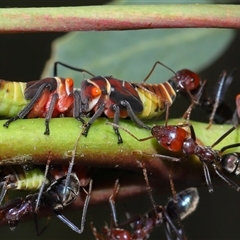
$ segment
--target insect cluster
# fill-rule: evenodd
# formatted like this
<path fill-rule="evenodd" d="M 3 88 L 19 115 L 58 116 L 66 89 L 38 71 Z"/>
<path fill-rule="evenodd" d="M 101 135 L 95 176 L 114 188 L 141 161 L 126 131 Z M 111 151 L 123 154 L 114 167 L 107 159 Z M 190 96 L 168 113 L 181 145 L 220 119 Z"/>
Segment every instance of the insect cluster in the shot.
<path fill-rule="evenodd" d="M 212 97 L 205 95 L 206 81 L 202 81 L 197 74 L 187 69 L 180 70 L 176 73 L 158 61 L 142 83 L 135 83 L 117 79 L 111 76 L 96 76 L 86 70 L 72 67 L 60 62 L 56 62 L 54 68 L 54 77 L 23 83 L 0 80 L 0 114 L 3 118 L 7 119 L 3 126 L 8 128 L 14 121 L 24 118 L 45 118 L 45 129 L 44 134 L 50 135 L 50 119 L 58 117 L 73 117 L 82 123 L 83 129 L 80 135 L 87 137 L 89 131 L 97 118 L 106 117 L 114 121 L 107 123 L 112 126 L 117 138 L 116 144 L 125 144 L 119 130 L 123 130 L 136 140 L 142 142 L 151 139 L 156 139 L 159 145 L 173 153 L 180 153 L 180 158 L 161 154 L 150 154 L 137 149 L 132 154 L 139 154 L 139 164 L 142 168 L 147 190 L 152 206 L 146 214 L 131 215 L 127 212 L 127 218 L 123 223 L 118 223 L 115 201 L 120 187 L 119 180 L 116 181 L 109 199 L 111 214 L 111 223 L 99 232 L 91 222 L 92 235 L 97 239 L 150 239 L 152 230 L 156 227 L 163 226 L 167 239 L 186 239 L 186 235 L 181 221 L 196 209 L 199 199 L 197 189 L 192 187 L 175 193 L 173 181 L 170 177 L 171 188 L 173 195 L 163 207 L 155 203 L 148 177 L 147 168 L 144 163 L 143 156 L 149 156 L 157 158 L 161 161 L 169 161 L 176 162 L 191 161 L 191 156 L 196 155 L 203 166 L 203 172 L 209 192 L 213 192 L 213 185 L 209 168 L 210 166 L 220 178 L 239 192 L 240 186 L 231 179 L 231 174 L 239 175 L 240 169 L 239 163 L 240 153 L 226 151 L 240 146 L 240 143 L 234 143 L 223 147 L 219 150 L 212 149 L 236 129 L 240 113 L 240 95 L 236 96 L 237 112 L 233 112 L 224 101 L 225 92 L 233 79 L 234 70 L 228 75 L 224 72 L 219 78 L 216 96 Z M 93 181 L 86 168 L 75 165 L 74 157 L 68 166 L 51 164 L 51 152 L 48 153 L 46 166 L 29 164 L 17 165 L 2 165 L 0 170 L 0 219 L 8 222 L 10 229 L 14 230 L 22 217 L 32 213 L 37 235 L 42 234 L 48 225 L 39 229 L 38 214 L 45 207 L 51 210 L 60 220 L 77 233 L 82 234 L 92 191 Z M 194 129 L 189 118 L 194 107 L 200 107 L 210 114 L 209 129 L 213 123 L 223 123 L 229 121 L 233 126 L 210 146 L 206 146 L 198 142 Z M 183 123 L 178 125 L 168 125 L 168 118 L 171 106 L 178 94 L 182 94 L 190 100 L 190 105 L 183 115 Z M 62 214 L 62 210 L 72 204 L 80 196 L 85 199 L 83 207 L 80 228 Z M 74 88 L 74 79 L 57 77 L 57 69 L 59 65 L 92 75 L 89 79 L 82 81 L 80 88 Z M 155 84 L 147 84 L 147 80 L 157 65 L 161 65 L 173 72 L 173 77 L 163 83 Z M 130 118 L 138 127 L 147 129 L 150 136 L 146 138 L 138 138 L 118 123 L 123 118 Z M 152 118 L 158 118 L 163 112 L 167 112 L 165 125 L 148 126 L 147 121 Z M 8 200 L 7 196 L 9 192 L 15 190 L 32 191 L 24 197 L 19 197 Z"/>

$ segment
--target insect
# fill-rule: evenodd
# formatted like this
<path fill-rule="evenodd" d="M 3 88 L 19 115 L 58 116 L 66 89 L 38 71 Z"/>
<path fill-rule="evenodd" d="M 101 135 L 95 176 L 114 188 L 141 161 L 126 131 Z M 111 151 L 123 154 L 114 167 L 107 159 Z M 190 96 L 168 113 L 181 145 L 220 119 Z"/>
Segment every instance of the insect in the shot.
<path fill-rule="evenodd" d="M 236 105 L 236 109 L 234 113 L 230 122 L 236 125 L 238 125 L 240 122 L 240 94 L 238 94 L 235 99 Z"/>
<path fill-rule="evenodd" d="M 64 165 L 50 165 L 50 169 L 48 169 L 46 177 L 44 174 L 44 167 L 40 165 L 25 164 L 21 165 L 9 165 L 1 166 L 0 171 L 0 187 L 1 191 L 0 196 L 0 206 L 8 190 L 12 190 L 31 191 L 33 192 L 39 190 L 44 182 L 44 186 L 45 188 L 50 185 L 51 182 L 56 180 L 59 178 L 68 174 L 68 167 Z M 90 178 L 88 173 L 88 169 L 80 166 L 74 166 L 74 172 L 76 173 L 82 187 L 89 185 Z"/>
<path fill-rule="evenodd" d="M 6 219 L 7 220 L 11 230 L 15 229 L 21 217 L 27 214 L 31 213 L 34 217 L 34 221 L 37 235 L 39 235 L 44 231 L 46 227 L 44 227 L 40 232 L 39 230 L 37 218 L 37 213 L 41 206 L 46 206 L 50 208 L 56 215 L 59 219 L 74 231 L 80 234 L 83 232 L 85 219 L 88 206 L 91 195 L 92 185 L 92 179 L 89 183 L 89 188 L 88 192 L 84 189 L 86 196 L 82 214 L 81 227 L 79 228 L 75 225 L 60 212 L 62 210 L 69 205 L 74 202 L 79 195 L 79 192 L 81 185 L 76 173 L 71 173 L 69 177 L 70 179 L 67 189 L 65 187 L 66 175 L 59 177 L 59 173 L 57 170 L 56 180 L 52 181 L 50 185 L 46 189 L 42 187 L 38 193 L 31 194 L 23 198 L 18 198 L 8 201 L 4 205 L 0 206 L 0 220 Z M 46 166 L 45 177 L 48 169 Z M 42 186 L 46 185 L 43 182 Z M 65 195 L 65 200 L 62 199 Z"/>
<path fill-rule="evenodd" d="M 0 80 L 0 103 L 1 101 L 0 115 L 6 118 L 10 117 L 10 119 L 5 122 L 3 126 L 7 128 L 9 127 L 10 123 L 19 119 L 28 118 L 34 118 L 38 117 L 45 118 L 45 130 L 44 134 L 50 135 L 49 122 L 52 117 L 59 117 L 63 115 L 68 116 L 73 115 L 74 95 L 73 87 L 74 83 L 73 79 L 67 78 L 51 77 L 53 78 L 45 78 L 41 80 L 26 82 L 28 83 L 20 82 L 13 82 L 2 80 Z M 81 121 L 82 119 L 76 118 Z"/>
<path fill-rule="evenodd" d="M 200 82 L 200 79 L 198 75 L 191 71 L 186 69 L 181 70 L 176 73 L 174 72 L 174 76 L 165 82 L 157 84 L 147 84 L 145 83 L 157 65 L 158 64 L 166 66 L 157 60 L 150 72 L 144 80 L 143 83 L 135 83 L 117 79 L 111 76 L 96 76 L 81 82 L 81 89 L 79 99 L 79 105 L 76 110 L 76 116 L 78 116 L 90 114 L 91 118 L 86 124 L 83 133 L 83 135 L 87 136 L 89 129 L 96 119 L 103 114 L 109 118 L 113 118 L 115 124 L 118 124 L 120 118 L 125 118 L 129 117 L 140 127 L 151 129 L 142 122 L 142 120 L 147 120 L 161 115 L 167 108 L 171 106 L 176 97 L 177 91 L 182 92 L 184 91 L 190 93 L 193 89 L 197 88 Z M 117 127 L 113 126 L 113 128 L 118 138 L 118 144 L 123 142 Z M 76 70 L 78 69 L 56 61 L 54 69 L 56 75 L 57 64 Z M 79 69 L 80 72 L 86 72 L 82 69 Z"/>
<path fill-rule="evenodd" d="M 0 199 L 0 206 L 8 190 L 29 190 L 34 191 L 39 190 L 44 180 L 46 186 L 50 184 L 50 180 L 48 179 L 45 180 L 43 167 L 39 165 L 35 165 L 26 164 L 22 165 L 11 165 L 1 166 L 0 171 L 0 180 L 1 178 L 0 186 L 1 190 Z"/>
<path fill-rule="evenodd" d="M 209 192 L 213 192 L 212 183 L 208 167 L 208 164 L 211 164 L 214 170 L 219 177 L 230 185 L 238 191 L 240 190 L 240 187 L 225 175 L 221 170 L 219 164 L 225 166 L 225 164 L 223 161 L 222 154 L 228 149 L 239 147 L 240 143 L 233 144 L 225 146 L 220 150 L 216 150 L 212 149 L 233 131 L 236 129 L 236 126 L 231 127 L 228 131 L 221 136 L 210 146 L 205 146 L 199 145 L 196 141 L 196 137 L 194 129 L 191 124 L 183 124 L 181 125 L 155 126 L 151 130 L 151 136 L 145 138 L 139 139 L 124 128 L 117 125 L 114 126 L 122 129 L 138 141 L 145 141 L 149 139 L 156 138 L 159 144 L 166 149 L 173 152 L 181 152 L 182 156 L 179 158 L 171 157 L 159 154 L 151 154 L 150 155 L 154 157 L 158 157 L 164 160 L 175 161 L 180 162 L 188 159 L 192 155 L 196 155 L 202 163 L 204 172 L 205 179 L 208 187 Z M 183 128 L 184 127 L 189 127 L 190 133 Z M 114 124 L 109 122 L 105 124 L 113 125 Z M 138 151 L 140 153 L 149 155 L 149 154 Z M 228 171 L 228 166 L 224 169 Z"/>
<path fill-rule="evenodd" d="M 123 223 L 119 224 L 118 225 L 116 217 L 115 200 L 116 196 L 120 186 L 116 180 L 113 193 L 109 199 L 113 218 L 115 227 L 110 229 L 107 225 L 102 229 L 102 233 L 99 233 L 95 227 L 91 224 L 92 231 L 96 239 L 102 240 L 115 239 L 127 239 L 131 240 L 136 239 L 141 240 L 149 238 L 151 231 L 156 227 L 160 227 L 163 223 L 166 233 L 167 239 L 174 239 L 172 236 L 172 230 L 179 239 L 184 239 L 180 229 L 178 230 L 173 221 L 178 219 L 178 213 L 181 220 L 185 218 L 195 210 L 198 204 L 199 198 L 198 193 L 196 188 L 188 188 L 183 191 L 176 194 L 176 199 L 170 198 L 165 207 L 158 205 L 151 209 L 143 216 L 138 215 L 134 216 Z M 132 227 L 132 232 L 130 232 L 121 227 L 131 223 Z"/>
<path fill-rule="evenodd" d="M 206 112 L 210 115 L 209 120 L 209 124 L 207 128 L 207 129 L 210 128 L 213 122 L 219 124 L 224 123 L 231 119 L 233 115 L 233 112 L 230 106 L 224 100 L 227 91 L 233 80 L 235 71 L 235 70 L 231 71 L 229 75 L 228 76 L 225 70 L 220 76 L 218 81 L 215 87 L 215 89 L 214 93 L 210 95 L 208 94 L 207 93 L 206 85 L 206 81 L 200 82 L 199 87 L 192 90 L 190 94 L 194 95 L 197 100 L 196 102 L 195 100 L 195 105 L 200 107 Z M 198 93 L 195 93 L 197 89 Z M 185 94 L 183 93 L 183 95 L 187 95 Z"/>

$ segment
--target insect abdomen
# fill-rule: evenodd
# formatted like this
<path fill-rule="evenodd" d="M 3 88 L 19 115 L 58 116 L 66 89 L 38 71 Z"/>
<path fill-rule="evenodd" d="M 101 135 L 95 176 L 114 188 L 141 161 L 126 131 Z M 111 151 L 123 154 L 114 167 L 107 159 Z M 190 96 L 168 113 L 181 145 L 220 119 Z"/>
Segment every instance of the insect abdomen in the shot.
<path fill-rule="evenodd" d="M 165 83 L 157 84 L 141 84 L 141 87 L 136 88 L 144 107 L 143 111 L 139 114 L 136 115 L 141 119 L 150 119 L 161 115 L 166 109 L 167 105 L 171 106 L 176 97 L 176 92 L 168 82 L 163 82 Z"/>
<path fill-rule="evenodd" d="M 23 165 L 17 165 L 15 166 L 6 166 L 3 168 L 3 172 L 7 175 L 11 175 L 13 176 L 9 179 L 12 179 L 10 184 L 9 182 L 7 189 L 17 190 L 29 190 L 33 191 L 38 190 L 45 179 L 44 173 L 42 169 L 34 167 L 34 168 L 25 170 Z M 49 181 L 47 178 L 45 184 L 49 185 Z"/>
<path fill-rule="evenodd" d="M 12 117 L 17 115 L 29 102 L 29 100 L 26 100 L 24 96 L 24 91 L 26 87 L 26 83 L 22 82 L 15 82 L 7 81 L 0 79 L 0 116 L 8 117 Z"/>

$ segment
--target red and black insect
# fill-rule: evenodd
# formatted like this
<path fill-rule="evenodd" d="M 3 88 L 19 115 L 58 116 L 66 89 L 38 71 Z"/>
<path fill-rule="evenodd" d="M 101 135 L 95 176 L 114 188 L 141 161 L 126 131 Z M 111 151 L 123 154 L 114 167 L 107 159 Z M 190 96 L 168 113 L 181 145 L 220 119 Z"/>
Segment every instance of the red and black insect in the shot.
<path fill-rule="evenodd" d="M 12 231 L 15 229 L 21 217 L 27 214 L 33 214 L 36 231 L 37 235 L 39 235 L 45 230 L 46 226 L 41 230 L 39 230 L 37 218 L 37 213 L 42 206 L 46 206 L 50 208 L 56 215 L 59 219 L 74 231 L 80 234 L 83 232 L 85 219 L 88 206 L 91 195 L 92 181 L 89 182 L 89 191 L 84 190 L 87 195 L 84 204 L 82 216 L 81 227 L 79 228 L 75 225 L 60 212 L 69 205 L 74 202 L 79 195 L 79 192 L 81 185 L 76 173 L 71 173 L 69 177 L 70 181 L 66 189 L 65 183 L 67 176 L 61 172 L 56 169 L 58 168 L 50 169 L 51 174 L 54 178 L 50 185 L 46 187 L 44 181 L 40 189 L 39 193 L 30 194 L 25 198 L 18 198 L 11 200 L 0 206 L 0 220 L 6 219 Z M 49 169 L 49 165 L 47 165 L 45 173 L 45 179 L 47 178 L 47 174 Z"/>
<path fill-rule="evenodd" d="M 157 64 L 164 65 L 157 61 L 143 83 L 135 83 L 117 79 L 110 76 L 96 76 L 81 82 L 81 89 L 79 99 L 76 101 L 79 105 L 76 110 L 76 116 L 88 115 L 92 116 L 86 125 L 83 135 L 87 136 L 89 129 L 95 120 L 104 113 L 109 118 L 113 118 L 115 124 L 118 124 L 120 118 L 125 118 L 129 117 L 140 127 L 151 129 L 141 121 L 160 116 L 163 112 L 171 106 L 176 97 L 177 91 L 181 92 L 184 91 L 188 93 L 199 86 L 200 80 L 199 76 L 190 70 L 184 69 L 176 73 L 174 72 L 175 76 L 165 82 L 158 84 L 146 84 L 145 82 L 150 76 Z M 117 128 L 114 125 L 113 128 L 118 137 L 118 143 L 122 143 L 122 139 Z M 58 64 L 77 70 L 77 69 L 62 63 L 56 61 L 55 66 L 55 72 Z M 82 72 L 86 72 L 82 69 L 78 70 Z"/>
<path fill-rule="evenodd" d="M 184 124 L 182 125 L 156 126 L 151 129 L 151 136 L 145 138 L 139 139 L 135 136 L 125 129 L 117 125 L 114 126 L 125 131 L 138 141 L 145 141 L 149 139 L 156 138 L 159 144 L 166 149 L 173 152 L 181 152 L 182 156 L 179 158 L 170 157 L 165 155 L 157 154 L 151 154 L 151 156 L 160 158 L 164 160 L 175 161 L 180 162 L 188 159 L 192 155 L 196 155 L 202 163 L 204 172 L 205 179 L 209 190 L 209 192 L 213 192 L 212 183 L 208 167 L 208 163 L 213 166 L 214 170 L 218 176 L 238 191 L 240 190 L 240 186 L 239 186 L 225 175 L 221 170 L 220 164 L 226 171 L 231 173 L 230 168 L 227 164 L 233 164 L 223 161 L 223 153 L 228 149 L 239 147 L 240 143 L 233 144 L 225 146 L 220 150 L 216 150 L 212 149 L 233 131 L 237 128 L 234 126 L 221 136 L 210 146 L 203 146 L 197 143 L 194 129 L 191 124 Z M 188 126 L 190 129 L 190 133 L 183 128 Z M 108 123 L 106 124 L 113 125 L 112 123 Z"/>
<path fill-rule="evenodd" d="M 105 226 L 100 234 L 95 227 L 91 224 L 92 231 L 96 239 L 100 240 L 121 239 L 132 240 L 136 239 L 141 240 L 148 239 L 153 229 L 162 225 L 164 225 L 166 235 L 167 239 L 176 239 L 176 237 L 181 240 L 185 239 L 183 233 L 182 229 L 178 229 L 175 225 L 174 220 L 175 222 L 178 218 L 181 220 L 191 214 L 196 208 L 198 204 L 199 198 L 198 193 L 196 188 L 188 188 L 183 191 L 176 194 L 176 199 L 170 198 L 165 207 L 158 205 L 151 209 L 143 216 L 139 215 L 133 216 L 124 222 L 120 224 L 117 223 L 116 211 L 115 206 L 115 199 L 120 186 L 119 186 L 118 182 L 116 182 L 113 193 L 109 199 L 114 223 L 114 227 Z M 129 224 L 133 227 L 131 232 L 122 227 L 127 225 Z M 172 233 L 176 236 L 174 238 Z"/>
<path fill-rule="evenodd" d="M 4 126 L 7 127 L 9 126 L 11 122 L 24 118 L 34 118 L 38 117 L 45 118 L 45 122 L 46 128 L 44 134 L 50 135 L 49 122 L 52 117 L 69 116 L 73 116 L 74 104 L 74 92 L 73 88 L 74 82 L 72 78 L 65 78 L 54 77 L 50 78 L 46 78 L 41 80 L 26 82 L 28 83 L 20 82 L 13 82 L 2 80 L 0 80 L 0 100 L 1 104 L 0 109 L 0 115 L 6 118 L 11 118 L 5 122 Z"/>

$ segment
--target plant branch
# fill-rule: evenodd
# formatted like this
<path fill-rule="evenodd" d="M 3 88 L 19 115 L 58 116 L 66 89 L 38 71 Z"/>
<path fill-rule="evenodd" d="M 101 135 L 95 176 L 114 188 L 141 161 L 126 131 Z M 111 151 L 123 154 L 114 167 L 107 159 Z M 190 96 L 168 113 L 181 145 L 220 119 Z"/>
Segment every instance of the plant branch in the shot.
<path fill-rule="evenodd" d="M 169 154 L 161 148 L 155 139 L 151 139 L 143 142 L 137 141 L 124 131 L 120 130 L 124 143 L 122 144 L 117 144 L 117 138 L 111 126 L 104 124 L 108 121 L 105 118 L 97 119 L 92 126 L 87 137 L 81 136 L 81 123 L 72 118 L 51 119 L 50 126 L 51 134 L 47 136 L 43 134 L 45 128 L 44 119 L 29 119 L 19 120 L 11 124 L 8 129 L 1 127 L 1 133 L 0 143 L 1 149 L 0 164 L 21 164 L 25 163 L 42 164 L 46 164 L 50 152 L 51 155 L 51 164 L 68 164 L 72 157 L 73 150 L 79 136 L 80 136 L 75 155 L 75 164 L 94 167 L 107 168 L 116 168 L 132 170 L 139 170 L 139 161 L 143 161 L 150 172 L 157 177 L 168 179 L 170 161 L 162 161 L 158 158 L 150 156 L 133 153 L 133 151 L 141 151 L 150 154 L 158 153 L 159 154 Z M 232 126 L 227 125 L 214 125 L 208 130 L 206 130 L 206 124 L 202 123 L 193 122 L 196 135 L 203 144 L 210 145 L 214 142 Z M 193 169 L 202 169 L 200 161 L 186 161 L 186 163 L 175 163 L 178 167 L 176 174 L 174 171 L 174 178 L 181 180 L 186 173 L 190 168 L 188 175 L 195 174 Z M 127 129 L 133 134 L 139 138 L 147 137 L 151 135 L 148 130 L 138 128 L 129 120 L 122 120 L 120 124 Z M 235 143 L 240 141 L 237 129 L 221 142 L 217 147 L 218 150 L 223 146 Z M 180 120 L 169 120 L 169 124 L 177 124 Z M 0 121 L 0 126 L 2 126 L 5 121 Z"/>
<path fill-rule="evenodd" d="M 94 30 L 119 30 L 165 28 L 188 28 L 192 27 L 199 28 L 207 27 L 222 28 L 240 28 L 240 13 L 239 15 L 240 6 L 232 5 L 222 5 L 218 4 L 212 5 L 203 4 L 179 5 L 160 4 L 158 5 L 139 5 L 97 6 L 75 7 L 41 8 L 20 8 L 0 9 L 0 32 L 51 32 L 85 31 Z"/>

